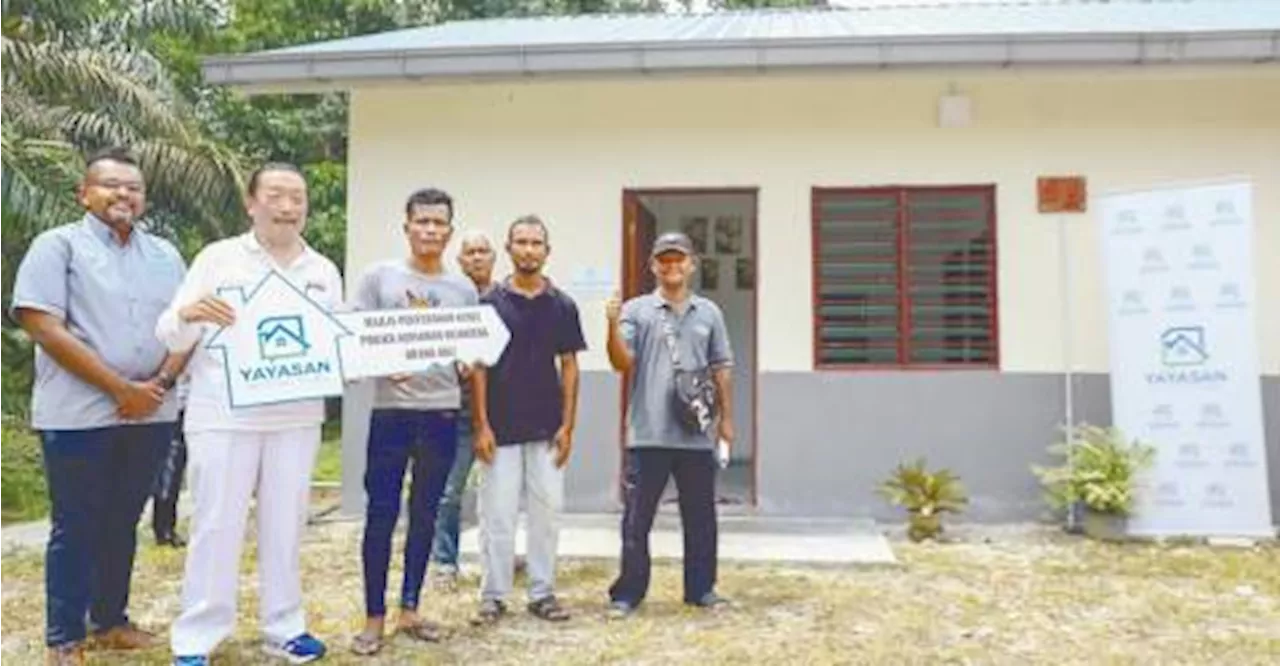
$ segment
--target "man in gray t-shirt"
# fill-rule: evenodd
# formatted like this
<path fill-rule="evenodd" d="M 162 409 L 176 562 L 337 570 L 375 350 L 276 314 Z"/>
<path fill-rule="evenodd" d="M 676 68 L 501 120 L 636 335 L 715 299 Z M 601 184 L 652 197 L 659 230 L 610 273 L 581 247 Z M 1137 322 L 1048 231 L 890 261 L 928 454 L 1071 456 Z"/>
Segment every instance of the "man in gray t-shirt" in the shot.
<path fill-rule="evenodd" d="M 730 444 L 734 438 L 730 371 L 733 359 L 722 311 L 712 301 L 692 293 L 689 284 L 698 264 L 691 240 L 680 232 L 659 235 L 651 252 L 650 266 L 659 285 L 656 291 L 619 304 L 615 298 L 606 306 L 609 360 L 616 371 L 627 373 L 631 381 L 627 409 L 627 455 L 625 477 L 625 509 L 622 528 L 623 543 L 620 574 L 610 589 L 610 615 L 620 617 L 631 614 L 646 596 L 650 578 L 649 533 L 667 478 L 675 477 L 684 537 L 684 601 L 701 608 L 721 608 L 727 601 L 715 592 L 717 540 L 714 449 L 716 440 Z M 718 413 L 700 427 L 684 425 L 676 387 L 677 371 L 704 373 L 714 385 L 714 401 Z"/>
<path fill-rule="evenodd" d="M 442 635 L 438 625 L 418 618 L 417 609 L 434 535 L 437 509 L 457 451 L 460 369 L 451 365 L 434 367 L 423 373 L 377 378 L 369 431 L 365 483 L 368 499 L 362 551 L 367 625 L 353 640 L 352 650 L 361 655 L 372 655 L 382 648 L 386 612 L 385 593 L 393 532 L 399 516 L 405 468 L 412 466 L 408 532 L 405 545 L 405 562 L 396 632 L 425 641 L 438 641 Z M 478 305 L 478 290 L 467 277 L 446 272 L 442 255 L 453 233 L 453 202 L 447 193 L 432 188 L 413 192 L 406 204 L 405 234 L 411 256 L 375 264 L 360 279 L 351 305 L 358 310 L 383 310 L 413 308 L 449 308 Z"/>
<path fill-rule="evenodd" d="M 414 265 L 412 259 L 394 259 L 375 264 L 361 278 L 352 302 L 353 308 L 359 310 L 383 310 L 413 308 L 444 308 L 478 305 L 478 290 L 468 277 L 448 272 L 427 273 Z M 374 409 L 459 410 L 461 395 L 458 372 L 452 367 L 438 366 L 420 374 L 378 378 L 375 382 Z"/>

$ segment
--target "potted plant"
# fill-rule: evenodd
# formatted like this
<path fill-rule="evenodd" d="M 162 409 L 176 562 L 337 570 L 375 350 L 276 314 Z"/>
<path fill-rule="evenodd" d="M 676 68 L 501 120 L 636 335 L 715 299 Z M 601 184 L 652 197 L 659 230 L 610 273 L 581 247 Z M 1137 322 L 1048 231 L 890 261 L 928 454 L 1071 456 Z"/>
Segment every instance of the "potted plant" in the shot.
<path fill-rule="evenodd" d="M 1134 506 L 1136 477 L 1154 462 L 1155 448 L 1136 440 L 1128 441 L 1118 429 L 1083 424 L 1076 427 L 1071 441 L 1058 441 L 1049 447 L 1049 453 L 1063 459 L 1063 463 L 1055 467 L 1033 465 L 1032 470 L 1045 487 L 1047 502 L 1058 511 L 1080 510 L 1082 531 L 1089 537 L 1108 541 L 1124 540 L 1127 530 L 1127 520 Z"/>
<path fill-rule="evenodd" d="M 910 464 L 899 464 L 888 479 L 879 486 L 878 492 L 890 502 L 907 510 L 908 514 L 908 536 L 913 542 L 935 537 L 943 531 L 942 518 L 943 513 L 959 513 L 968 500 L 957 476 L 946 468 L 933 472 L 927 471 L 924 458 L 920 458 Z"/>

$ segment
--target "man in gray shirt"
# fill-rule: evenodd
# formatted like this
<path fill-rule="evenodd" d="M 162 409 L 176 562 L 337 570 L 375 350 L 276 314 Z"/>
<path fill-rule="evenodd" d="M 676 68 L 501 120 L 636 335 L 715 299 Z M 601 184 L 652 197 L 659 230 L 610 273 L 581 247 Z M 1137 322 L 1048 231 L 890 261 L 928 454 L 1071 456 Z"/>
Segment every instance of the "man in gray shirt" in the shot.
<path fill-rule="evenodd" d="M 377 378 L 368 440 L 365 483 L 368 499 L 362 549 L 367 625 L 354 639 L 352 648 L 357 654 L 372 655 L 382 648 L 386 612 L 385 593 L 393 532 L 400 513 L 403 478 L 407 466 L 412 463 L 412 480 L 397 631 L 419 640 L 439 641 L 440 627 L 418 617 L 417 608 L 434 536 L 438 506 L 457 451 L 461 370 L 453 366 L 437 366 L 421 374 Z M 404 231 L 412 254 L 406 259 L 391 260 L 374 265 L 360 279 L 352 306 L 358 310 L 465 307 L 478 304 L 478 290 L 469 278 L 444 271 L 443 254 L 453 232 L 453 201 L 446 192 L 426 188 L 412 194 L 407 201 Z"/>
<path fill-rule="evenodd" d="M 110 649 L 150 648 L 155 637 L 131 624 L 126 611 L 136 544 L 136 525 L 169 442 L 178 413 L 171 387 L 186 364 L 187 354 L 170 354 L 154 334 L 155 323 L 180 285 L 186 266 L 173 245 L 134 226 L 145 207 L 145 185 L 137 163 L 126 150 L 110 149 L 91 156 L 77 194 L 87 213 L 80 221 L 50 229 L 34 239 L 17 272 L 10 312 L 37 345 L 31 426 L 40 433 L 51 508 L 51 531 L 46 553 L 46 640 L 51 664 L 82 664 L 87 614 L 95 630 L 95 645 Z"/>
<path fill-rule="evenodd" d="M 684 537 L 684 603 L 710 609 L 723 607 L 727 601 L 715 592 L 717 536 L 715 501 L 716 439 L 730 444 L 734 438 L 730 371 L 733 359 L 723 315 L 717 304 L 691 292 L 690 281 L 697 267 L 692 241 L 680 232 L 661 234 L 652 248 L 650 265 L 659 285 L 656 291 L 619 304 L 615 297 L 606 306 L 609 360 L 616 371 L 630 373 L 626 445 L 625 508 L 622 526 L 623 547 L 620 574 L 610 589 L 610 615 L 623 618 L 633 612 L 646 596 L 650 575 L 649 534 L 663 490 L 670 476 L 675 478 Z M 676 386 L 679 374 L 699 375 L 712 385 L 715 413 L 701 423 L 688 424 Z"/>

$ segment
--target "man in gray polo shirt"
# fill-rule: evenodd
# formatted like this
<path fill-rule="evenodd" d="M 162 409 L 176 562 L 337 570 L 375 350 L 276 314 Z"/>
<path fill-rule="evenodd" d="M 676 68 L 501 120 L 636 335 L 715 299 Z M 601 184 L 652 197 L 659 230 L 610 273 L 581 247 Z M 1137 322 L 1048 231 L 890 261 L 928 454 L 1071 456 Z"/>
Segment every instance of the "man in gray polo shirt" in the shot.
<path fill-rule="evenodd" d="M 137 163 L 125 150 L 113 149 L 91 156 L 77 194 L 87 213 L 80 221 L 50 229 L 35 238 L 18 268 L 10 312 L 37 344 L 31 426 L 40 433 L 51 508 L 51 531 L 46 553 L 46 638 L 50 664 L 82 664 L 87 614 L 96 631 L 94 645 L 110 649 L 147 648 L 155 639 L 129 622 L 127 608 L 136 541 L 136 526 L 172 434 L 177 415 L 176 399 L 170 389 L 185 365 L 187 354 L 170 354 L 154 334 L 156 322 L 178 288 L 186 268 L 180 255 L 170 243 L 136 228 L 135 222 L 145 209 L 145 187 Z"/>
<path fill-rule="evenodd" d="M 649 533 L 667 479 L 674 475 L 684 535 L 684 603 L 705 608 L 721 608 L 727 601 L 715 592 L 717 536 L 715 501 L 716 439 L 729 443 L 734 439 L 731 387 L 732 352 L 722 312 L 715 303 L 691 292 L 690 281 L 697 267 L 693 244 L 685 234 L 672 232 L 659 236 L 652 248 L 650 267 L 659 285 L 655 292 L 636 297 L 620 305 L 615 297 L 606 305 L 609 359 L 615 370 L 630 373 L 626 445 L 625 508 L 622 526 L 623 549 L 620 574 L 610 589 L 610 615 L 621 618 L 633 612 L 646 596 L 650 577 Z M 717 414 L 706 424 L 686 426 L 680 415 L 676 389 L 677 370 L 709 374 L 714 385 Z"/>

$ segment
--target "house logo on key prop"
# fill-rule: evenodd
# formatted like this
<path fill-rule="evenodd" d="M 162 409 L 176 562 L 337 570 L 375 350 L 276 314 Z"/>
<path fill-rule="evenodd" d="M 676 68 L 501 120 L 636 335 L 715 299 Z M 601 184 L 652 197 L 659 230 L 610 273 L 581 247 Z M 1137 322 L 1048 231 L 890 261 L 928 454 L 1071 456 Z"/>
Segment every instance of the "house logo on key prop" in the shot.
<path fill-rule="evenodd" d="M 305 355 L 311 346 L 307 341 L 302 315 L 287 316 L 269 317 L 260 321 L 258 325 L 258 340 L 261 360 L 267 361 L 284 359 Z"/>
<path fill-rule="evenodd" d="M 232 327 L 219 329 L 206 344 L 209 349 L 224 356 L 230 407 L 235 408 L 315 399 L 341 394 L 344 388 L 339 341 L 350 334 L 350 330 L 322 306 L 280 273 L 272 270 L 255 286 L 247 291 L 239 287 L 219 290 L 219 295 L 236 308 L 236 322 Z"/>

